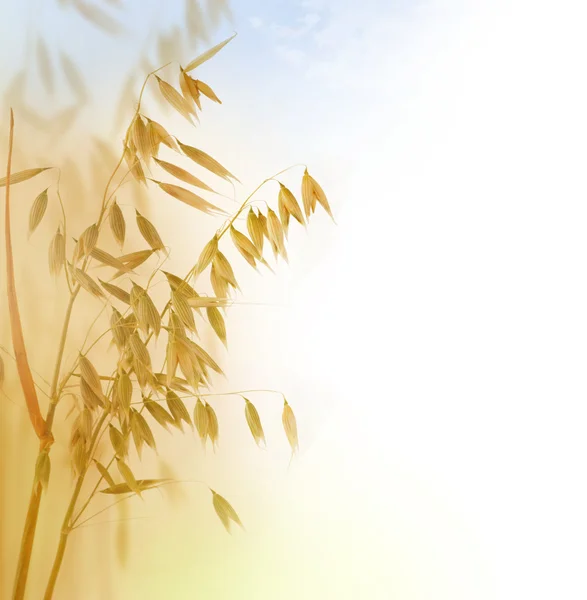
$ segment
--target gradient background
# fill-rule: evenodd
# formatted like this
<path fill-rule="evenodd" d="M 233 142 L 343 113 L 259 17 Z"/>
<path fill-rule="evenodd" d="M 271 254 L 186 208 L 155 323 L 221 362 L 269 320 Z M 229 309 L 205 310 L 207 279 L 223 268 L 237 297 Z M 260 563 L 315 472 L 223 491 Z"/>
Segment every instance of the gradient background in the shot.
<path fill-rule="evenodd" d="M 233 307 L 229 321 L 229 354 L 214 348 L 229 376 L 217 390 L 268 388 L 283 390 L 297 414 L 302 452 L 288 471 L 288 448 L 280 426 L 281 401 L 269 395 L 255 397 L 268 437 L 268 451 L 258 451 L 247 432 L 238 398 L 217 401 L 222 437 L 219 452 L 205 456 L 195 438 L 160 435 L 161 456 L 182 479 L 202 479 L 232 501 L 248 530 L 228 537 L 214 515 L 205 488 L 191 485 L 128 503 L 129 554 L 125 569 L 117 566 L 114 549 L 119 513 L 97 517 L 98 525 L 78 530 L 66 559 L 56 598 L 280 599 L 506 600 L 586 597 L 587 512 L 584 366 L 587 358 L 586 216 L 587 90 L 584 74 L 587 16 L 584 2 L 515 0 L 361 1 L 235 0 L 208 25 L 211 46 L 236 31 L 240 35 L 200 72 L 225 103 L 207 108 L 197 139 L 243 181 L 240 199 L 263 178 L 293 163 L 306 162 L 330 198 L 339 226 L 320 213 L 308 229 L 291 235 L 290 266 L 258 278 L 243 262 L 236 264 L 246 300 L 260 304 Z M 93 30 L 69 9 L 50 3 L 6 2 L 0 24 L 0 71 L 4 85 L 24 62 L 27 30 L 73 55 L 91 83 L 92 101 L 66 137 L 49 138 L 40 149 L 32 128 L 18 144 L 76 159 L 89 132 L 116 139 L 115 104 L 127 73 L 157 31 L 182 26 L 182 2 L 167 2 L 163 13 L 158 2 L 125 2 L 119 13 L 130 32 L 115 39 Z M 8 594 L 34 459 L 20 449 L 33 439 L 25 427 L 13 377 L 14 399 L 2 405 L 2 592 Z M 174 235 L 178 273 L 192 262 L 216 225 L 157 197 L 149 209 L 168 238 Z M 59 299 L 46 285 L 48 302 L 25 302 L 26 339 L 54 335 L 34 309 L 44 304 L 48 318 L 59 314 Z M 38 598 L 58 529 L 49 523 L 34 562 L 30 598 Z M 63 513 L 65 477 L 45 499 L 41 519 Z M 44 261 L 49 226 L 22 247 L 27 259 Z M 31 351 L 35 367 L 51 366 L 41 344 Z M 157 465 L 149 458 L 139 472 L 147 478 Z M 79 200 L 80 213 L 93 207 L 91 194 Z M 51 108 L 31 90 L 38 110 Z M 181 136 L 181 120 L 165 120 Z M 10 343 L 3 314 L 2 344 Z M 22 261 L 22 286 L 31 267 Z M 286 179 L 297 190 L 299 175 Z"/>

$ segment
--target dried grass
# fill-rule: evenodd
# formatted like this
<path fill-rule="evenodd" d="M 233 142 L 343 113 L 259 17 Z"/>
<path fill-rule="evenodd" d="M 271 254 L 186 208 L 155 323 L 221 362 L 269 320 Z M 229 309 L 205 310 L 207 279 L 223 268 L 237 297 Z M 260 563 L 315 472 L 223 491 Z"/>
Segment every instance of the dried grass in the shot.
<path fill-rule="evenodd" d="M 97 219 L 84 229 L 72 248 L 65 235 L 68 225 L 57 181 L 40 191 L 31 206 L 28 231 L 34 232 L 49 212 L 61 221 L 49 244 L 48 262 L 51 275 L 67 278 L 69 301 L 57 350 L 55 374 L 50 395 L 50 409 L 43 419 L 31 395 L 28 409 L 40 439 L 51 437 L 53 422 L 73 379 L 82 402 L 74 402 L 74 419 L 70 436 L 70 460 L 76 479 L 45 597 L 51 599 L 69 532 L 93 517 L 84 517 L 98 491 L 113 495 L 139 495 L 169 480 L 137 477 L 130 464 L 133 451 L 140 459 L 147 448 L 156 453 L 158 431 L 195 427 L 202 444 L 216 447 L 220 438 L 217 414 L 209 402 L 212 373 L 223 374 L 220 364 L 195 340 L 201 320 L 225 346 L 227 342 L 226 316 L 221 310 L 230 306 L 239 290 L 234 267 L 221 249 L 230 243 L 251 267 L 269 266 L 267 250 L 287 261 L 287 232 L 294 221 L 304 227 L 318 204 L 332 217 L 324 191 L 306 169 L 300 186 L 303 211 L 293 192 L 276 179 L 282 172 L 266 180 L 231 215 L 199 194 L 214 193 L 198 176 L 204 170 L 228 182 L 239 180 L 215 158 L 169 134 L 163 126 L 143 114 L 142 100 L 148 79 L 155 78 L 163 99 L 190 121 L 205 110 L 205 101 L 220 101 L 208 85 L 187 75 L 220 51 L 232 37 L 199 56 L 177 72 L 176 87 L 152 71 L 147 77 L 125 137 L 123 153 L 106 185 Z M 114 194 L 128 172 L 135 176 L 135 185 L 165 191 L 167 202 L 180 201 L 202 214 L 228 217 L 212 238 L 204 245 L 195 266 L 183 277 L 151 265 L 143 275 L 135 272 L 155 254 L 169 251 L 154 224 L 135 207 L 135 226 L 143 241 L 140 247 L 127 248 L 130 227 Z M 76 298 L 85 292 L 110 314 L 108 329 L 93 337 L 88 333 L 75 361 L 62 364 Z M 27 360 L 21 358 L 24 342 L 15 305 L 16 291 L 12 290 L 11 312 L 17 364 L 24 374 L 23 392 L 35 395 L 32 375 L 26 376 Z M 267 442 L 258 409 L 245 396 L 245 420 L 257 445 Z M 242 526 L 239 516 L 225 498 L 213 491 L 213 508 L 227 531 L 231 522 Z M 44 445 L 38 456 L 34 481 L 46 491 L 50 477 L 50 445 Z M 156 157 L 161 142 L 192 160 L 194 173 Z M 282 422 L 293 455 L 298 447 L 297 425 L 292 409 L 284 399 Z M 199 188 L 200 192 L 145 177 L 151 161 L 187 185 Z M 265 212 L 252 206 L 257 190 L 276 183 L 276 212 L 268 205 Z M 41 167 L 10 174 L 0 182 L 8 192 L 13 186 L 36 177 L 51 167 Z M 89 6 L 76 1 L 79 12 L 98 26 L 113 30 L 113 24 L 104 14 L 89 10 Z M 107 369 L 95 367 L 106 359 L 97 343 L 105 337 L 116 351 Z M 152 298 L 152 286 L 159 282 L 167 283 L 168 301 L 161 306 Z M 197 293 L 198 279 L 208 273 L 215 297 Z M 237 217 L 246 214 L 246 233 L 235 228 Z M 159 337 L 166 350 L 162 365 L 155 344 Z M 118 247 L 119 256 L 101 248 Z M 0 361 L 0 385 L 4 377 L 4 365 Z M 74 80 L 74 69 L 69 64 L 70 78 Z"/>

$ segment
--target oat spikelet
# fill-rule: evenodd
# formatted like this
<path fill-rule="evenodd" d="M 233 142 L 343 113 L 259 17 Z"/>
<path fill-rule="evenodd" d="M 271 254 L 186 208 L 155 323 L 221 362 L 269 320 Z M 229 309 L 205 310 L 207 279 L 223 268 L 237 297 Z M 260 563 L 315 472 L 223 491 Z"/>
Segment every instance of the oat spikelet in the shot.
<path fill-rule="evenodd" d="M 207 84 L 200 80 L 195 80 L 197 87 L 199 92 L 218 104 L 222 104 L 221 100 L 217 96 L 211 88 Z"/>
<path fill-rule="evenodd" d="M 141 497 L 141 490 L 131 470 L 125 462 L 117 458 L 117 464 L 119 471 L 126 483 L 130 489 L 132 491 Z"/>
<path fill-rule="evenodd" d="M 307 214 L 308 204 L 311 208 L 311 211 L 314 212 L 317 201 L 332 219 L 334 222 L 334 218 L 326 196 L 323 190 L 316 180 L 308 173 L 306 168 L 302 180 L 302 192 L 303 200 L 306 212 Z"/>
<path fill-rule="evenodd" d="M 139 490 L 144 491 L 156 487 L 164 483 L 171 481 L 171 479 L 140 479 L 136 481 Z M 130 493 L 132 490 L 127 483 L 122 483 L 118 484 L 113 484 L 106 488 L 100 491 L 105 494 L 112 494 L 116 495 Z"/>
<path fill-rule="evenodd" d="M 136 181 L 142 184 L 146 184 L 146 178 L 138 157 L 135 150 L 133 148 L 126 146 L 124 152 L 124 158 L 126 162 L 129 169 Z"/>
<path fill-rule="evenodd" d="M 59 228 L 51 241 L 49 248 L 49 270 L 52 276 L 58 276 L 65 263 L 66 256 L 65 255 L 65 239 Z"/>
<path fill-rule="evenodd" d="M 109 427 L 109 436 L 112 447 L 117 457 L 122 458 L 126 456 L 127 452 L 127 445 L 125 439 L 120 431 L 114 426 L 110 424 Z"/>
<path fill-rule="evenodd" d="M 235 289 L 239 289 L 239 288 L 233 269 L 225 255 L 218 250 L 213 260 L 213 264 L 219 276 L 221 277 Z"/>
<path fill-rule="evenodd" d="M 197 298 L 198 295 L 194 289 L 185 281 L 177 276 L 177 275 L 164 271 L 163 272 L 167 279 L 171 289 L 174 291 L 178 291 L 184 296 L 188 299 L 191 298 Z"/>
<path fill-rule="evenodd" d="M 84 444 L 79 440 L 73 447 L 72 460 L 74 473 L 78 476 L 84 471 L 86 463 L 87 454 L 86 449 Z"/>
<path fill-rule="evenodd" d="M 107 469 L 98 461 L 94 459 L 94 463 L 98 471 L 103 479 L 107 482 L 110 487 L 115 486 L 115 484 L 114 480 Z"/>
<path fill-rule="evenodd" d="M 152 256 L 155 251 L 156 250 L 151 249 L 134 252 L 119 257 L 119 260 L 129 269 L 134 269 L 143 264 L 146 260 Z"/>
<path fill-rule="evenodd" d="M 151 120 L 147 118 L 148 125 L 151 129 L 158 142 L 162 143 L 168 147 L 176 151 L 179 151 L 179 148 L 175 139 L 162 125 L 157 122 Z"/>
<path fill-rule="evenodd" d="M 227 280 L 219 274 L 216 264 L 213 262 L 210 272 L 210 281 L 215 294 L 217 298 L 227 298 L 229 291 Z M 195 307 L 209 306 L 210 302 L 204 298 L 195 298 L 188 301 L 190 306 Z M 214 300 L 213 305 L 217 304 Z M 255 261 L 251 256 L 251 260 Z"/>
<path fill-rule="evenodd" d="M 206 310 L 209 322 L 215 332 L 224 345 L 226 346 L 227 344 L 226 328 L 223 316 L 217 307 L 207 307 Z"/>
<path fill-rule="evenodd" d="M 171 296 L 172 304 L 177 315 L 181 321 L 190 331 L 195 332 L 196 328 L 194 316 L 193 312 L 185 296 L 177 291 L 172 291 Z"/>
<path fill-rule="evenodd" d="M 115 239 L 121 248 L 124 245 L 126 229 L 126 225 L 123 213 L 115 199 L 109 210 L 109 224 Z"/>
<path fill-rule="evenodd" d="M 209 423 L 208 418 L 208 413 L 204 405 L 200 399 L 198 399 L 195 406 L 193 419 L 199 436 L 204 444 L 208 435 L 208 427 Z"/>
<path fill-rule="evenodd" d="M 212 369 L 218 374 L 223 375 L 223 371 L 219 366 L 205 350 L 201 346 L 190 340 L 188 342 L 191 350 L 197 358 L 200 361 Z"/>
<path fill-rule="evenodd" d="M 178 355 L 177 344 L 175 340 L 175 336 L 171 331 L 168 337 L 168 342 L 166 348 L 166 359 L 167 367 L 165 377 L 165 383 L 167 386 L 171 386 L 177 370 L 179 362 L 178 361 Z"/>
<path fill-rule="evenodd" d="M 168 327 L 168 332 L 171 336 L 175 336 L 183 340 L 187 338 L 185 327 L 183 323 L 176 312 L 173 310 L 169 312 Z"/>
<path fill-rule="evenodd" d="M 197 164 L 208 170 L 218 176 L 228 181 L 232 179 L 238 182 L 239 180 L 233 175 L 217 161 L 205 152 L 194 147 L 178 142 L 181 149 L 184 154 Z"/>
<path fill-rule="evenodd" d="M 48 189 L 46 189 L 40 193 L 35 200 L 32 206 L 29 217 L 29 235 L 31 235 L 36 229 L 44 217 L 48 203 Z"/>
<path fill-rule="evenodd" d="M 259 260 L 262 258 L 256 247 L 244 234 L 239 231 L 231 224 L 230 229 L 231 238 L 236 247 L 245 259 L 251 266 L 256 267 L 255 259 Z"/>
<path fill-rule="evenodd" d="M 194 275 L 198 275 L 202 273 L 214 258 L 218 250 L 218 239 L 216 234 L 204 247 L 200 255 L 197 263 L 194 269 Z"/>
<path fill-rule="evenodd" d="M 112 267 L 117 269 L 123 273 L 130 273 L 131 269 L 128 267 L 117 258 L 113 256 L 105 251 L 96 247 L 90 252 L 90 256 L 104 265 Z"/>
<path fill-rule="evenodd" d="M 284 233 L 282 225 L 276 214 L 272 209 L 268 209 L 267 221 L 269 238 L 276 251 L 287 261 L 287 252 L 285 246 Z"/>
<path fill-rule="evenodd" d="M 213 193 L 215 191 L 205 183 L 184 169 L 168 162 L 155 158 L 155 162 L 171 175 L 186 183 Z"/>
<path fill-rule="evenodd" d="M 82 252 L 84 256 L 90 255 L 92 251 L 95 247 L 97 243 L 99 235 L 99 230 L 96 224 L 93 224 L 84 230 L 79 239 L 79 245 Z"/>
<path fill-rule="evenodd" d="M 145 407 L 154 419 L 164 428 L 169 432 L 169 424 L 175 424 L 174 420 L 170 414 L 159 404 L 155 401 L 154 401 L 145 397 L 144 396 L 143 401 Z"/>
<path fill-rule="evenodd" d="M 159 135 L 154 125 L 154 122 L 147 119 L 146 130 L 146 134 L 148 139 L 148 143 L 150 156 L 154 158 L 158 156 L 161 140 Z"/>
<path fill-rule="evenodd" d="M 258 412 L 254 405 L 249 400 L 243 396 L 245 403 L 245 415 L 247 423 L 257 445 L 262 441 L 264 445 L 266 445 L 266 441 L 263 429 Z"/>
<path fill-rule="evenodd" d="M 259 226 L 263 233 L 264 238 L 268 239 L 269 241 L 269 235 L 268 230 L 267 219 L 263 213 L 259 210 L 257 215 L 257 219 L 259 224 Z"/>
<path fill-rule="evenodd" d="M 85 379 L 81 378 L 80 381 L 80 390 L 83 402 L 85 406 L 91 410 L 95 410 L 104 405 L 101 395 L 97 395 L 92 389 Z"/>
<path fill-rule="evenodd" d="M 150 355 L 146 346 L 137 333 L 132 333 L 129 338 L 129 342 L 131 351 L 133 355 L 138 361 L 150 370 L 151 368 L 151 360 Z"/>
<path fill-rule="evenodd" d="M 110 325 L 114 342 L 120 351 L 124 348 L 129 337 L 130 333 L 124 325 L 124 320 L 120 312 L 113 308 L 110 320 Z"/>
<path fill-rule="evenodd" d="M 137 425 L 140 432 L 141 437 L 152 449 L 156 451 L 156 443 L 152 432 L 147 422 L 141 413 L 133 409 L 131 413 L 131 423 L 134 421 Z"/>
<path fill-rule="evenodd" d="M 281 183 L 279 183 L 280 186 L 279 197 L 282 201 L 288 213 L 296 219 L 301 225 L 305 225 L 304 217 L 301 209 L 295 197 L 291 191 L 285 186 Z"/>
<path fill-rule="evenodd" d="M 192 101 L 201 111 L 200 94 L 197 86 L 196 81 L 192 78 L 180 67 L 180 77 L 179 81 L 181 90 L 184 97 L 191 105 Z"/>
<path fill-rule="evenodd" d="M 213 490 L 211 490 L 213 497 L 213 506 L 218 516 L 228 533 L 230 533 L 230 522 L 232 521 L 244 529 L 244 527 L 234 508 L 229 504 L 227 500 L 218 494 Z"/>
<path fill-rule="evenodd" d="M 284 406 L 282 416 L 282 423 L 293 454 L 299 449 L 297 427 L 295 416 L 288 402 L 284 398 Z"/>
<path fill-rule="evenodd" d="M 38 456 L 35 468 L 35 483 L 40 483 L 44 491 L 45 491 L 46 493 L 50 477 L 51 465 L 48 451 L 44 449 Z"/>
<path fill-rule="evenodd" d="M 157 76 L 155 75 L 162 95 L 172 107 L 176 110 L 189 121 L 191 122 L 191 115 L 195 115 L 195 110 L 181 94 L 172 86 Z"/>
<path fill-rule="evenodd" d="M 278 200 L 278 205 L 279 215 L 283 229 L 284 234 L 287 239 L 288 233 L 290 217 L 290 214 L 285 203 L 283 195 L 280 192 Z"/>
<path fill-rule="evenodd" d="M 121 288 L 113 284 L 108 283 L 103 281 L 99 279 L 98 280 L 104 289 L 109 293 L 118 299 L 126 304 L 130 304 L 130 294 Z"/>
<path fill-rule="evenodd" d="M 88 358 L 80 354 L 79 361 L 79 368 L 81 377 L 89 386 L 96 395 L 102 396 L 103 392 L 99 374 L 91 362 Z"/>
<path fill-rule="evenodd" d="M 151 141 L 149 133 L 141 115 L 138 115 L 134 121 L 132 129 L 132 138 L 138 154 L 147 165 L 151 157 Z"/>
<path fill-rule="evenodd" d="M 98 284 L 88 275 L 80 269 L 73 267 L 72 272 L 73 276 L 79 284 L 84 289 L 94 296 L 98 298 L 103 298 L 104 294 Z"/>
<path fill-rule="evenodd" d="M 254 212 L 253 208 L 250 208 L 247 218 L 247 229 L 252 240 L 260 255 L 263 252 L 264 240 L 263 228 L 260 220 L 258 216 Z"/>
<path fill-rule="evenodd" d="M 161 319 L 159 313 L 152 300 L 145 289 L 133 282 L 133 286 L 130 295 L 130 301 L 132 309 L 135 314 L 140 328 L 147 334 L 152 328 L 158 337 L 161 327 Z"/>
<path fill-rule="evenodd" d="M 166 400 L 168 408 L 176 423 L 177 427 L 181 430 L 183 430 L 181 423 L 184 422 L 190 427 L 192 427 L 192 422 L 188 411 L 184 403 L 174 391 L 168 389 L 166 396 Z"/>
<path fill-rule="evenodd" d="M 153 224 L 136 210 L 136 222 L 139 230 L 142 236 L 149 245 L 154 251 L 165 250 L 165 246 Z"/>
<path fill-rule="evenodd" d="M 173 184 L 151 180 L 155 183 L 164 191 L 168 194 L 186 204 L 206 214 L 215 215 L 226 215 L 227 213 L 223 210 L 187 189 Z"/>
<path fill-rule="evenodd" d="M 208 436 L 214 449 L 217 445 L 219 433 L 218 421 L 217 416 L 213 408 L 210 404 L 206 403 L 205 402 L 205 406 L 208 417 L 208 426 L 207 430 Z"/>
<path fill-rule="evenodd" d="M 187 72 L 194 70 L 202 64 L 209 60 L 214 56 L 236 36 L 236 33 L 230 37 L 222 42 L 216 45 L 200 55 L 187 64 L 184 70 Z"/>
<path fill-rule="evenodd" d="M 132 383 L 130 377 L 125 371 L 121 371 L 116 380 L 115 387 L 116 398 L 124 416 L 128 421 L 130 414 L 131 405 L 133 390 Z"/>
<path fill-rule="evenodd" d="M 29 169 L 14 173 L 11 174 L 10 179 L 10 187 L 18 183 L 23 182 L 53 167 L 46 167 L 44 168 L 39 168 Z M 6 186 L 6 177 L 2 177 L 0 180 L 0 187 Z"/>

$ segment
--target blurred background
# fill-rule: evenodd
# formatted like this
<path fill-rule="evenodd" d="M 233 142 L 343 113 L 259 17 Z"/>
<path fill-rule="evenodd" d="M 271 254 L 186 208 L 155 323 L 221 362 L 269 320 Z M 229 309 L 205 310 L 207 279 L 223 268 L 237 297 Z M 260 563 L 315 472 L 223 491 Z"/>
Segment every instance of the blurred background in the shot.
<path fill-rule="evenodd" d="M 233 503 L 248 531 L 227 535 L 212 509 L 208 491 L 196 483 L 168 487 L 102 514 L 73 534 L 56 593 L 56 599 L 273 599 L 518 600 L 523 597 L 585 599 L 587 516 L 584 364 L 587 358 L 585 195 L 587 88 L 583 75 L 587 10 L 580 1 L 478 0 L 364 0 L 360 5 L 343 0 L 53 1 L 6 2 L 0 24 L 0 165 L 5 163 L 9 105 L 16 110 L 15 170 L 59 163 L 73 231 L 82 231 L 96 209 L 146 72 L 173 59 L 184 63 L 236 31 L 239 35 L 198 73 L 224 103 L 207 105 L 195 132 L 159 105 L 151 87 L 147 114 L 159 114 L 167 127 L 212 154 L 241 179 L 235 198 L 241 201 L 261 180 L 290 165 L 305 162 L 330 198 L 337 224 L 319 213 L 306 231 L 291 231 L 289 264 L 259 276 L 234 259 L 246 303 L 230 308 L 228 353 L 211 339 L 209 345 L 228 375 L 214 390 L 277 389 L 285 394 L 297 415 L 301 450 L 288 469 L 289 449 L 281 427 L 281 399 L 271 394 L 254 395 L 268 438 L 267 450 L 259 450 L 248 432 L 238 396 L 217 399 L 221 443 L 216 453 L 205 452 L 191 433 L 158 436 L 159 455 L 149 454 L 136 471 L 145 477 L 165 475 L 206 482 Z M 15 192 L 13 216 L 21 307 L 31 363 L 43 377 L 50 373 L 64 294 L 46 274 L 46 250 L 59 216 L 55 212 L 28 241 L 25 233 L 29 207 L 39 189 L 31 181 Z M 1 402 L 2 598 L 9 596 L 36 448 L 13 367 L 7 362 L 7 384 Z M 190 266 L 218 224 L 158 195 L 139 196 L 129 188 L 120 204 L 141 206 L 173 246 L 171 263 L 178 274 Z M 41 597 L 70 485 L 66 442 L 55 443 L 54 481 L 42 505 L 40 534 L 31 569 L 29 598 Z M 0 344 L 10 347 L 5 302 L 1 301 Z M 79 322 L 93 318 L 97 306 L 89 302 L 78 311 Z M 303 168 L 284 179 L 297 194 Z M 85 329 L 72 332 L 70 360 Z M 276 190 L 269 188 L 259 197 L 276 203 Z"/>

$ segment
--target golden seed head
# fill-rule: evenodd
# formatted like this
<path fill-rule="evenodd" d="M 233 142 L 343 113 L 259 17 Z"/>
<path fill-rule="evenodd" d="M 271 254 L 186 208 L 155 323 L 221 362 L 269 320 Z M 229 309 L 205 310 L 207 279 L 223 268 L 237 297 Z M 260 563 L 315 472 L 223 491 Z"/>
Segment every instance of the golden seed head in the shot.
<path fill-rule="evenodd" d="M 206 403 L 205 406 L 207 412 L 208 418 L 208 436 L 212 442 L 213 448 L 217 443 L 219 434 L 219 430 L 217 416 L 214 410 L 210 404 Z"/>
<path fill-rule="evenodd" d="M 202 442 L 205 442 L 208 435 L 209 419 L 208 412 L 205 406 L 200 399 L 198 399 L 194 410 L 194 421 L 197 430 Z"/>
<path fill-rule="evenodd" d="M 233 521 L 244 529 L 241 521 L 234 509 L 226 499 L 218 494 L 213 490 L 211 490 L 213 495 L 213 506 L 216 512 L 227 532 L 230 532 L 230 522 Z"/>
<path fill-rule="evenodd" d="M 289 443 L 293 454 L 299 449 L 297 427 L 295 416 L 291 407 L 284 398 L 284 404 L 282 416 L 282 423 Z"/>
<path fill-rule="evenodd" d="M 245 401 L 245 415 L 247 423 L 257 445 L 259 445 L 261 441 L 266 444 L 265 436 L 258 412 L 254 405 L 246 398 L 243 397 Z"/>

